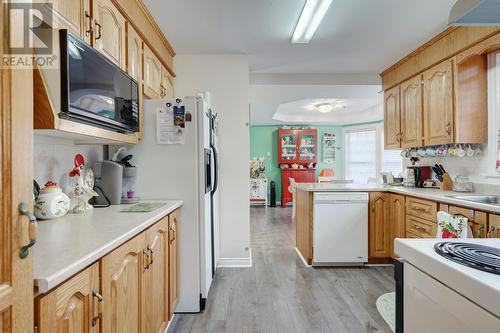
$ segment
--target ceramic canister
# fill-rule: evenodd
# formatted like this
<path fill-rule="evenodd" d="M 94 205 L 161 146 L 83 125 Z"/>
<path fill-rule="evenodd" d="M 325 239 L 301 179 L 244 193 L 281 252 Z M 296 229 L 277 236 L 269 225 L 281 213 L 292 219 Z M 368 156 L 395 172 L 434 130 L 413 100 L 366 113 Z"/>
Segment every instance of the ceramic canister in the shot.
<path fill-rule="evenodd" d="M 65 215 L 70 208 L 70 200 L 68 196 L 64 193 L 63 193 L 61 188 L 57 186 L 57 184 L 49 181 L 45 185 L 45 187 L 41 189 L 39 195 L 35 201 L 34 212 L 35 216 L 39 219 L 51 219 L 61 217 Z"/>

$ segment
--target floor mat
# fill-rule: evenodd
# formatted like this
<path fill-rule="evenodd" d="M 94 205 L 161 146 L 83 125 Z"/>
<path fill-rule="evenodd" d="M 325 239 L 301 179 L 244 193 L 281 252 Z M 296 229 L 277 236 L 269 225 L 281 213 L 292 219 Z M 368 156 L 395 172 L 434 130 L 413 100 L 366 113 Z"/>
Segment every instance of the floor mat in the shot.
<path fill-rule="evenodd" d="M 376 306 L 378 311 L 382 317 L 387 323 L 393 332 L 395 331 L 395 292 L 392 292 L 381 295 L 376 302 Z"/>

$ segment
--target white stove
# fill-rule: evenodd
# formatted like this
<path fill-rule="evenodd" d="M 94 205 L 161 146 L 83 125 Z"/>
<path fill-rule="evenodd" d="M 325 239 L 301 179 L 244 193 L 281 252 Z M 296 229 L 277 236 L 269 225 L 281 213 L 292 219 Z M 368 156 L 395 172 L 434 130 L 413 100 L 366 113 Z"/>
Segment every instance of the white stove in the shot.
<path fill-rule="evenodd" d="M 400 279 L 399 292 L 397 287 L 397 302 L 399 297 L 398 309 L 401 316 L 397 332 L 419 332 L 500 332 L 500 276 L 494 267 L 498 259 L 496 249 L 500 249 L 500 239 L 462 239 L 458 240 L 440 239 L 395 239 L 395 251 L 403 260 L 403 267 L 396 268 L 395 272 L 400 272 L 399 277 L 395 275 L 397 285 Z M 489 264 L 489 268 L 481 265 L 465 263 L 464 258 L 469 259 L 479 253 L 484 264 Z M 493 248 L 485 252 L 480 246 L 487 246 Z M 456 251 L 461 259 L 451 254 Z M 444 241 L 454 243 L 442 245 Z M 477 248 L 472 250 L 468 247 Z"/>

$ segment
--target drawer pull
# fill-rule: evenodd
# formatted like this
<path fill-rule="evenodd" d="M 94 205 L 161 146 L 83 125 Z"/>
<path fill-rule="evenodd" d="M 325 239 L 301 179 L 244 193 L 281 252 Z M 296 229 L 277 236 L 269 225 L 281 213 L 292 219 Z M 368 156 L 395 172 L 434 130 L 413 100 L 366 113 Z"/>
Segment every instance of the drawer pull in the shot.
<path fill-rule="evenodd" d="M 414 206 L 413 209 L 419 212 L 427 212 L 427 209 L 420 207 Z"/>
<path fill-rule="evenodd" d="M 93 297 L 97 298 L 98 302 L 98 315 L 92 318 L 92 325 L 93 327 L 96 326 L 97 322 L 102 316 L 104 304 L 103 300 L 104 300 L 103 296 L 94 288 L 92 293 Z"/>

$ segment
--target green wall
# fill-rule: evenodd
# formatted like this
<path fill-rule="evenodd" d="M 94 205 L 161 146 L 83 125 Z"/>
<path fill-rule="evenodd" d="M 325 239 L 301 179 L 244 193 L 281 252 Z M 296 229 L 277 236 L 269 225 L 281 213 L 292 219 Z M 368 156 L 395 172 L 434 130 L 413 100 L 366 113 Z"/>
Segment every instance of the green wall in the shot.
<path fill-rule="evenodd" d="M 278 129 L 282 126 L 266 125 L 254 125 L 250 127 L 250 159 L 257 157 L 264 157 L 266 166 L 266 175 L 269 181 L 275 181 L 277 194 L 276 200 L 281 201 L 281 172 L 278 165 Z M 331 133 L 335 134 L 337 147 L 342 147 L 342 126 L 310 126 L 318 130 L 318 161 L 316 173 L 317 177 L 323 168 L 332 168 L 338 176 L 342 177 L 343 173 L 343 151 L 337 148 L 336 155 L 336 161 L 332 164 L 327 164 L 322 162 L 322 139 L 324 133 Z"/>

